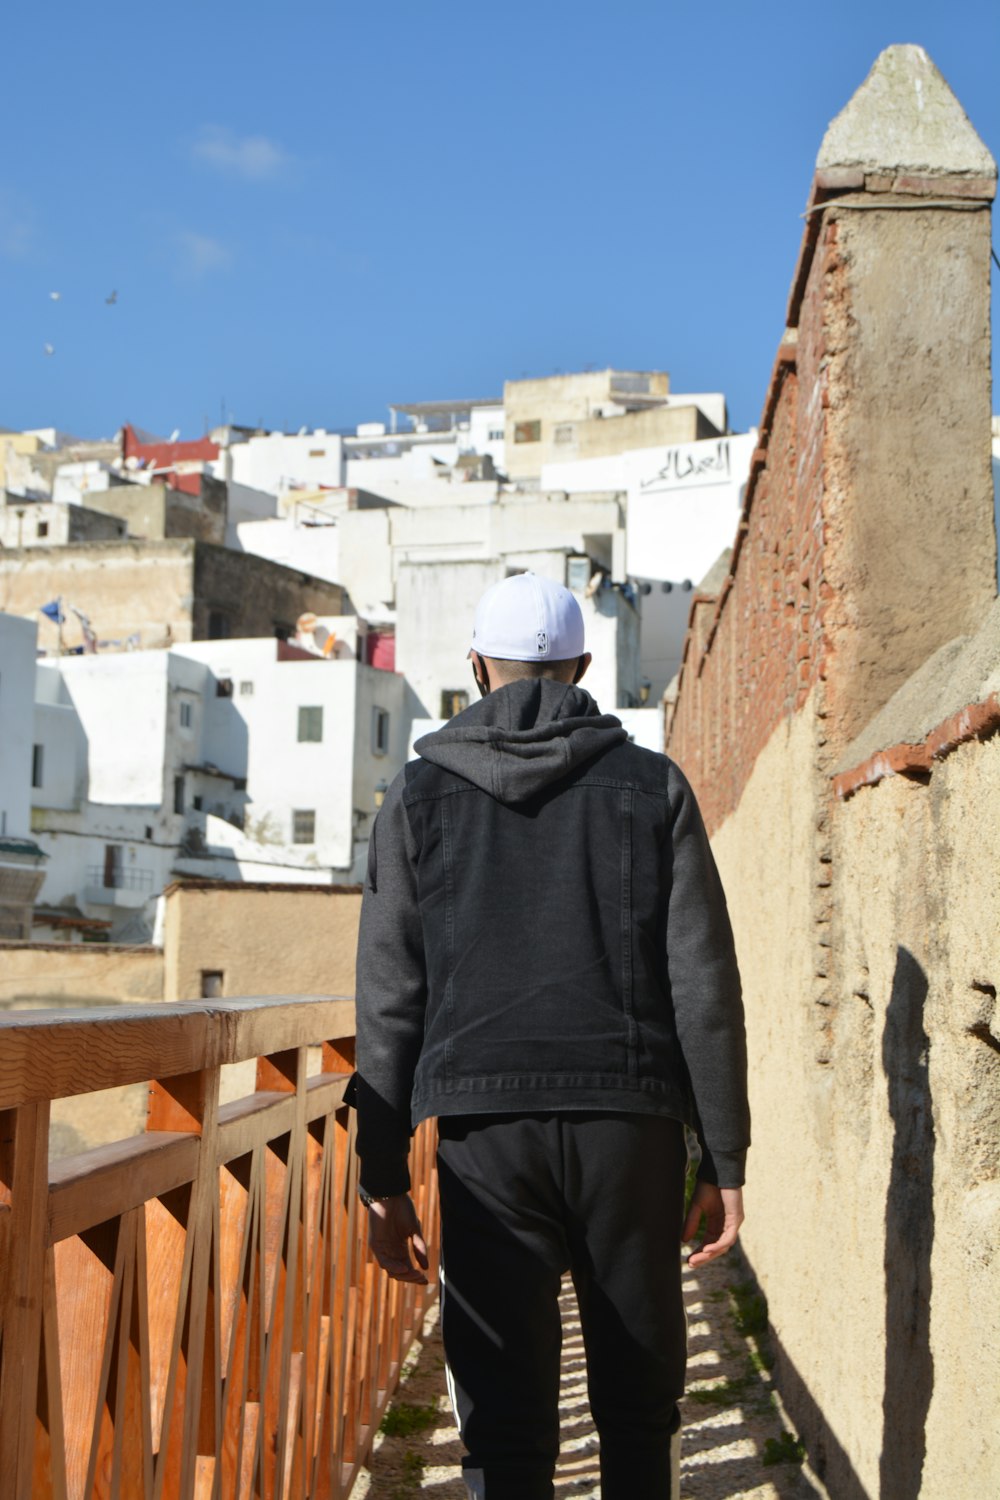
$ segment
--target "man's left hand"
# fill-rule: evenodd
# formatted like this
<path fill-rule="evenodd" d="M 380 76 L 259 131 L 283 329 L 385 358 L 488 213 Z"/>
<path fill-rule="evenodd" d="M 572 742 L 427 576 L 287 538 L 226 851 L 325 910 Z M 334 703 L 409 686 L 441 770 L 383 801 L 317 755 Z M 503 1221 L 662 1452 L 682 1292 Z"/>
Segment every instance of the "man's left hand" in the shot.
<path fill-rule="evenodd" d="M 428 1255 L 419 1220 L 409 1194 L 400 1194 L 393 1197 L 373 1202 L 368 1211 L 370 1247 L 378 1263 L 393 1279 L 427 1285 Z"/>
<path fill-rule="evenodd" d="M 688 1264 L 694 1269 L 724 1255 L 735 1243 L 744 1218 L 742 1188 L 724 1188 L 699 1180 L 696 1185 L 682 1234 L 682 1242 L 687 1243 L 696 1237 L 703 1216 L 705 1220 L 705 1237 L 701 1247 L 688 1257 Z"/>

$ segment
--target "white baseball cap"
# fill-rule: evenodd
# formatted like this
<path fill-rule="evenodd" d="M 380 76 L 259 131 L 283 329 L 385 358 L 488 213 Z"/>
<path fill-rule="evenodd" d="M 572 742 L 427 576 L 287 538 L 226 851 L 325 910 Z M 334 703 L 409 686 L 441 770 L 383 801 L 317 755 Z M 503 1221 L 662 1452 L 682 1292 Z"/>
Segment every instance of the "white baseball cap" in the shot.
<path fill-rule="evenodd" d="M 584 621 L 580 605 L 570 590 L 548 578 L 525 572 L 507 578 L 489 588 L 479 601 L 475 614 L 472 649 L 485 656 L 500 660 L 529 661 L 561 661 L 580 657 L 585 651 Z"/>

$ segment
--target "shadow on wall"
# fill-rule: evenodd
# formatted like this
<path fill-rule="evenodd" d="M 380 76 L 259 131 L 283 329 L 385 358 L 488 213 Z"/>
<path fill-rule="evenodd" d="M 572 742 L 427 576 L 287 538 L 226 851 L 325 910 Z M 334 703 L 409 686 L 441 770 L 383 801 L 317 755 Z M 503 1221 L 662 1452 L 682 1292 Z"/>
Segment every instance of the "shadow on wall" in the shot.
<path fill-rule="evenodd" d="M 935 1143 L 929 1075 L 929 1041 L 924 1028 L 924 1010 L 929 984 L 921 965 L 907 949 L 899 947 L 882 1042 L 882 1060 L 887 1081 L 889 1110 L 894 1129 L 885 1231 L 886 1345 L 882 1448 L 880 1460 L 880 1495 L 887 1500 L 915 1500 L 919 1496 L 926 1445 L 926 1421 L 933 1389 L 933 1359 L 930 1343 L 931 1260 L 934 1232 L 933 1173 Z"/>
<path fill-rule="evenodd" d="M 922 966 L 906 948 L 899 946 L 883 1034 L 882 1057 L 894 1134 L 886 1205 L 884 1250 L 886 1343 L 878 1497 L 882 1500 L 918 1500 L 926 1448 L 926 1421 L 933 1389 L 933 1360 L 930 1342 L 931 1268 L 934 1228 L 933 1198 L 934 1132 L 929 1075 L 929 1040 L 924 1029 L 924 1011 L 929 985 Z M 773 1326 L 769 1333 L 776 1356 L 778 1386 L 805 1439 L 812 1465 L 837 1500 L 873 1500 Z"/>

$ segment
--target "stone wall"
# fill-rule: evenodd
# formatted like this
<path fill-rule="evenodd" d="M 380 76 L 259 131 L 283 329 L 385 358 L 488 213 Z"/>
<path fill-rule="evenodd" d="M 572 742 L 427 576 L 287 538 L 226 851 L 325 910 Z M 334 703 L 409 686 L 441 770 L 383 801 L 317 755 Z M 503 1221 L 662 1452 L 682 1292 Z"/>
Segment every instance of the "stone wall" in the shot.
<path fill-rule="evenodd" d="M 829 132 L 820 155 L 795 282 L 729 575 L 717 596 L 695 598 L 667 747 L 692 778 L 704 807 L 732 910 L 746 995 L 754 1125 L 744 1243 L 769 1299 L 783 1393 L 836 1500 L 917 1500 L 918 1495 L 973 1500 L 996 1489 L 1000 1450 L 991 1394 L 1000 1389 L 1000 902 L 1000 628 L 989 460 L 989 233 L 996 169 L 943 80 L 919 47 L 890 48 Z"/>
<path fill-rule="evenodd" d="M 6 612 L 35 619 L 42 604 L 61 596 L 68 617 L 63 633 L 64 646 L 77 645 L 82 638 L 79 622 L 67 609 L 71 604 L 88 616 L 105 649 L 124 649 L 130 640 L 144 649 L 210 638 L 219 630 L 233 638 L 274 636 L 276 629 L 293 630 L 298 616 L 305 612 L 327 615 L 343 613 L 344 589 L 263 558 L 188 539 L 112 541 L 61 547 L 35 546 L 0 550 L 0 568 Z M 58 632 L 53 621 L 39 618 L 39 646 L 55 652 Z"/>

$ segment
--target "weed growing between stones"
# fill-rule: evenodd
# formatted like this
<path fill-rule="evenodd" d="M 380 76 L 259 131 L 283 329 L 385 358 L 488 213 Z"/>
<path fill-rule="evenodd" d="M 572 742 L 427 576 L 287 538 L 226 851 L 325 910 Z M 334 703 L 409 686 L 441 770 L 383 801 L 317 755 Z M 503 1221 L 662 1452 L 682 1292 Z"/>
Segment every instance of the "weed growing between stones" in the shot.
<path fill-rule="evenodd" d="M 388 1437 L 408 1437 L 423 1432 L 434 1424 L 440 1414 L 436 1405 L 424 1405 L 402 1402 L 394 1402 L 387 1411 L 379 1428 Z"/>
<path fill-rule="evenodd" d="M 765 1441 L 762 1463 L 765 1467 L 785 1463 L 801 1464 L 806 1457 L 805 1445 L 788 1430 L 783 1430 L 779 1439 L 769 1438 Z"/>

